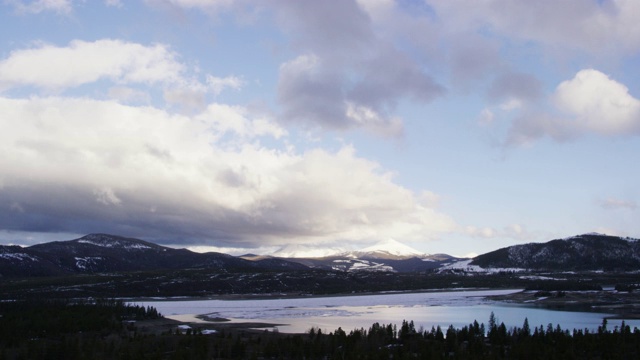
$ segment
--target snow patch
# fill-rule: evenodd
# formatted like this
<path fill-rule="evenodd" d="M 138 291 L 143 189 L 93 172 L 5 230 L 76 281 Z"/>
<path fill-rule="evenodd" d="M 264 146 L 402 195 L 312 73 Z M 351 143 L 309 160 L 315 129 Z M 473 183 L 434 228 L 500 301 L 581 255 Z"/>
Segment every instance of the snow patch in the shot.
<path fill-rule="evenodd" d="M 545 276 L 530 275 L 528 276 L 519 276 L 520 279 L 529 280 L 555 280 L 559 281 L 563 280 L 567 280 L 568 279 L 557 278 Z"/>
<path fill-rule="evenodd" d="M 78 269 L 87 270 L 87 268 L 92 266 L 93 265 L 97 265 L 99 261 L 101 261 L 104 259 L 101 257 L 73 257 L 76 261 L 76 266 Z"/>
<path fill-rule="evenodd" d="M 35 261 L 33 262 L 38 261 L 38 259 L 25 253 L 2 253 L 1 255 L 0 253 L 0 258 L 11 260 L 25 261 L 26 260 Z"/>
<path fill-rule="evenodd" d="M 339 271 L 376 271 L 391 272 L 395 272 L 393 267 L 379 263 L 373 262 L 366 260 L 345 260 L 339 259 L 333 261 L 332 269 Z"/>
<path fill-rule="evenodd" d="M 137 243 L 126 242 L 116 241 L 97 241 L 82 239 L 84 240 L 78 240 L 78 243 L 90 244 L 91 245 L 108 248 L 120 248 L 129 250 L 132 249 L 151 249 L 151 247 L 143 244 Z"/>
<path fill-rule="evenodd" d="M 473 265 L 469 264 L 474 260 L 470 259 L 468 260 L 463 260 L 448 264 L 445 265 L 438 270 L 441 272 L 448 270 L 456 271 L 460 271 L 472 273 L 489 273 L 489 274 L 505 272 L 522 272 L 526 270 L 521 268 L 483 268 L 477 265 Z"/>

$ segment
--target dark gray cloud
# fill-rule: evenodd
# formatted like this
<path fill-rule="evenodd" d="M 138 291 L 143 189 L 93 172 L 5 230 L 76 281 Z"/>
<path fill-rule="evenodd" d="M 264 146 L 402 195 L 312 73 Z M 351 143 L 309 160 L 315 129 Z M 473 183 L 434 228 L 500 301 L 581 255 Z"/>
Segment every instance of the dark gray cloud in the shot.
<path fill-rule="evenodd" d="M 348 95 L 348 99 L 352 100 L 360 104 L 365 104 L 374 108 L 391 107 L 398 100 L 404 98 L 410 98 L 416 101 L 426 103 L 443 94 L 445 90 L 443 86 L 439 85 L 432 77 L 424 71 L 418 63 L 407 55 L 388 45 L 385 50 L 380 52 L 379 56 L 364 62 L 360 76 L 360 81 L 356 82 Z"/>
<path fill-rule="evenodd" d="M 638 13 L 640 5 L 637 1 L 605 1 L 565 0 L 560 2 L 552 0 L 528 1 L 497 0 L 474 3 L 471 9 L 468 0 L 430 0 L 430 4 L 435 10 L 437 14 L 446 20 L 448 26 L 460 32 L 472 30 L 499 37 L 506 37 L 512 41 L 524 42 L 533 42 L 558 52 L 569 52 L 582 51 L 604 57 L 614 55 L 636 53 L 640 42 L 640 35 L 634 15 Z"/>
<path fill-rule="evenodd" d="M 486 79 L 496 72 L 500 70 L 503 64 L 499 51 L 499 47 L 497 43 L 486 38 L 473 34 L 462 34 L 456 36 L 450 41 L 448 50 L 450 58 L 448 62 L 450 67 L 452 84 L 457 88 L 466 91 L 473 89 L 479 84 L 483 84 Z"/>
<path fill-rule="evenodd" d="M 516 99 L 527 102 L 531 101 L 535 101 L 541 98 L 543 94 L 542 83 L 534 76 L 530 74 L 515 72 L 507 72 L 499 75 L 493 82 L 488 91 L 488 96 L 491 101 L 496 102 L 511 99 Z"/>
<path fill-rule="evenodd" d="M 279 22 L 288 35 L 292 40 L 292 49 L 298 53 L 314 53 L 334 62 L 349 62 L 352 56 L 360 56 L 374 49 L 376 40 L 371 27 L 371 19 L 359 6 L 355 0 L 336 0 L 303 2 L 295 0 L 274 0 Z"/>
<path fill-rule="evenodd" d="M 276 1 L 283 28 L 293 40 L 292 50 L 298 55 L 281 66 L 278 90 L 278 99 L 283 108 L 283 120 L 326 129 L 346 129 L 359 127 L 377 132 L 400 134 L 401 126 L 393 113 L 396 104 L 403 99 L 426 103 L 443 94 L 444 88 L 430 75 L 418 59 L 375 33 L 372 20 L 356 1 L 335 1 L 304 3 L 293 1 Z"/>
<path fill-rule="evenodd" d="M 542 112 L 527 112 L 520 115 L 513 120 L 509 128 L 504 144 L 507 147 L 530 145 L 541 138 L 548 137 L 559 142 L 563 142 L 571 140 L 580 135 L 580 131 L 571 126 L 565 119 Z"/>
<path fill-rule="evenodd" d="M 321 64 L 319 59 L 313 56 L 305 56 L 297 59 L 281 67 L 280 78 L 278 84 L 278 101 L 284 105 L 283 118 L 287 121 L 305 124 L 311 126 L 318 126 L 336 129 L 346 129 L 349 125 L 345 115 L 346 107 L 344 100 L 344 80 L 339 74 L 333 74 Z"/>

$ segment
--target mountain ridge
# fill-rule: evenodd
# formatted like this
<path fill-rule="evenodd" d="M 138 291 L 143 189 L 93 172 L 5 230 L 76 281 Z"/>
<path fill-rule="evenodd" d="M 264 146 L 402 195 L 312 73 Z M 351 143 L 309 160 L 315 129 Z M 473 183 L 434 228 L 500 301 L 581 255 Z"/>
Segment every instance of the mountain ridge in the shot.
<path fill-rule="evenodd" d="M 613 236 L 595 233 L 587 233 L 566 238 L 556 239 L 543 243 L 534 243 L 515 245 L 503 248 L 477 256 L 469 264 L 486 268 L 519 268 L 543 270 L 595 270 L 628 271 L 640 269 L 640 242 L 634 238 Z"/>
<path fill-rule="evenodd" d="M 300 264 L 280 259 L 261 259 L 252 261 L 226 254 L 213 252 L 205 253 L 198 253 L 183 249 L 174 249 L 138 239 L 106 234 L 89 234 L 80 238 L 66 241 L 56 241 L 24 247 L 0 245 L 0 276 L 46 276 L 119 272 L 171 269 L 215 268 L 224 271 L 231 269 L 298 270 L 307 268 Z"/>
<path fill-rule="evenodd" d="M 142 271 L 161 269 L 169 270 L 186 269 L 214 269 L 219 272 L 236 271 L 266 271 L 315 270 L 350 272 L 427 272 L 431 271 L 465 273 L 484 272 L 488 273 L 518 271 L 640 271 L 640 240 L 633 238 L 590 233 L 542 242 L 509 246 L 470 258 L 460 258 L 445 254 L 424 254 L 392 239 L 362 249 L 325 257 L 291 258 L 249 254 L 237 257 L 221 253 L 198 253 L 185 249 L 170 248 L 142 240 L 107 234 L 90 234 L 74 240 L 52 242 L 23 247 L 12 245 L 0 245 L 0 277 L 62 276 L 66 275 Z"/>

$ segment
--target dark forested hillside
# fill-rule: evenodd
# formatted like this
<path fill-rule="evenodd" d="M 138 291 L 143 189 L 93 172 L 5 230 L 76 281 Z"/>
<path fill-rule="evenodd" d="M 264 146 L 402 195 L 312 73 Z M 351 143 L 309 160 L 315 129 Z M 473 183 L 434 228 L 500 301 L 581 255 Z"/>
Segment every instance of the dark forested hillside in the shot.
<path fill-rule="evenodd" d="M 622 271 L 640 270 L 640 240 L 597 234 L 586 234 L 569 238 L 553 240 L 546 243 L 532 243 L 507 247 L 475 257 L 471 263 L 485 268 L 520 268 L 541 270 L 570 271 L 595 270 Z"/>
<path fill-rule="evenodd" d="M 162 246 L 141 240 L 105 234 L 91 234 L 75 240 L 44 243 L 24 248 L 13 246 L 0 246 L 0 277 L 53 276 L 76 274 L 87 274 L 168 269 L 190 269 L 207 268 L 231 270 L 244 269 L 294 270 L 306 269 L 304 265 L 279 259 L 273 259 L 269 261 L 251 261 L 221 253 L 197 253 L 184 249 L 176 249 Z"/>

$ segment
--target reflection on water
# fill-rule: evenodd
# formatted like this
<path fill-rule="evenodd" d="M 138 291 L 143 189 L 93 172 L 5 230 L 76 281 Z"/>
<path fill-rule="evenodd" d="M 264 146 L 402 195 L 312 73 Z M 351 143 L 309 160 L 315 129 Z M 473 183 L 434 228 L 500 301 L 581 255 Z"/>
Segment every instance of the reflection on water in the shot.
<path fill-rule="evenodd" d="M 511 305 L 487 300 L 485 296 L 511 293 L 521 290 L 491 290 L 489 291 L 459 291 L 389 294 L 354 296 L 299 298 L 295 299 L 241 300 L 204 300 L 154 301 L 139 303 L 144 306 L 153 306 L 167 317 L 182 321 L 201 321 L 193 316 L 198 315 L 229 319 L 233 322 L 266 322 L 286 325 L 278 326 L 279 332 L 298 333 L 307 331 L 312 327 L 317 327 L 328 333 L 340 327 L 346 331 L 358 328 L 368 329 L 375 322 L 383 324 L 393 323 L 399 325 L 404 320 L 413 320 L 417 328 L 430 329 L 435 326 L 440 326 L 444 329 L 451 325 L 458 328 L 469 324 L 476 320 L 481 323 L 487 323 L 492 311 L 500 323 L 504 322 L 507 327 L 521 326 L 526 317 L 532 327 L 547 326 L 550 322 L 554 327 L 559 324 L 563 329 L 582 329 L 587 328 L 594 330 L 602 323 L 602 319 L 610 314 L 558 311 Z M 640 327 L 640 320 L 627 320 L 626 323 L 632 327 Z M 619 321 L 609 321 L 609 328 L 620 325 Z"/>

